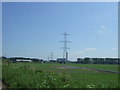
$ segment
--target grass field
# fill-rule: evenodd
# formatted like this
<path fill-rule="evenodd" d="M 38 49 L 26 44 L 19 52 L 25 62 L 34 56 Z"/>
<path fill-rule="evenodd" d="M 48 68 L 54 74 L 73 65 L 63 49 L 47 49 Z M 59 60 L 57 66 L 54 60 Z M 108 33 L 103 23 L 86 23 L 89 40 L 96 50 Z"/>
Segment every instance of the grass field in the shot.
<path fill-rule="evenodd" d="M 119 88 L 120 86 L 118 83 L 118 74 L 116 73 L 110 73 L 94 71 L 90 70 L 82 69 L 69 68 L 65 68 L 59 67 L 64 65 L 67 66 L 73 66 L 86 67 L 100 69 L 107 70 L 118 71 L 118 65 L 109 65 L 91 64 L 63 64 L 43 63 L 45 64 L 37 63 L 3 63 L 2 66 L 2 78 L 9 88 Z"/>
<path fill-rule="evenodd" d="M 102 64 L 73 64 L 75 65 L 71 64 L 68 66 L 76 66 L 85 67 L 98 69 L 105 70 L 118 71 L 118 65 L 104 64 L 106 65 Z"/>

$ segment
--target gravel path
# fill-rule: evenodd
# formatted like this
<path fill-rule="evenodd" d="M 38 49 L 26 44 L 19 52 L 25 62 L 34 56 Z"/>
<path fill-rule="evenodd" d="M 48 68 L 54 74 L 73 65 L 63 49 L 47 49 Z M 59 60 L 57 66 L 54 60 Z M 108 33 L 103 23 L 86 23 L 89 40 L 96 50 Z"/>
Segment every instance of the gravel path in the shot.
<path fill-rule="evenodd" d="M 59 67 L 63 68 L 74 69 L 83 69 L 90 70 L 103 72 L 114 73 L 120 73 L 120 72 L 108 70 L 104 70 L 92 68 L 83 67 L 71 66 L 56 66 L 54 67 L 58 67 L 61 68 Z"/>

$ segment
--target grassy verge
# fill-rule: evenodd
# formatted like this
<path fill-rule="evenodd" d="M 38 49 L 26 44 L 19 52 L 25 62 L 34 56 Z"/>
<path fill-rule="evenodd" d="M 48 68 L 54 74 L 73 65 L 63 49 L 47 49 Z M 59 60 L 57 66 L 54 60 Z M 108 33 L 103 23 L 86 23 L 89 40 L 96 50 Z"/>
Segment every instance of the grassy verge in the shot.
<path fill-rule="evenodd" d="M 6 62 L 2 64 L 2 68 L 3 72 L 2 74 L 2 78 L 9 86 L 9 88 L 117 88 L 119 87 L 118 82 L 118 74 L 114 73 L 105 73 L 93 71 L 80 69 L 71 69 L 57 68 L 53 66 L 55 65 L 59 66 L 62 64 L 49 64 L 31 63 L 6 63 Z M 69 64 L 69 65 L 77 66 L 77 64 Z M 64 65 L 68 65 L 68 64 L 64 64 Z"/>

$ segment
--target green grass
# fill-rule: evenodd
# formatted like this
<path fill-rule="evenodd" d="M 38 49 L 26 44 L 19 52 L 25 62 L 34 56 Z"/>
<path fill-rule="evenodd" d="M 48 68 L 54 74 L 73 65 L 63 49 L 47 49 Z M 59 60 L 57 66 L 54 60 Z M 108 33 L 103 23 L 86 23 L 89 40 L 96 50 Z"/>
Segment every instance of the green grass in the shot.
<path fill-rule="evenodd" d="M 9 88 L 116 88 L 120 87 L 118 84 L 118 74 L 116 73 L 109 73 L 93 71 L 89 70 L 81 69 L 70 69 L 54 67 L 55 66 L 67 65 L 73 66 L 88 67 L 92 68 L 108 70 L 112 70 L 117 71 L 117 65 L 102 65 L 84 64 L 57 64 L 49 63 L 45 64 L 37 63 L 8 63 L 4 62 L 2 65 L 2 69 L 3 71 L 2 73 L 3 77 L 2 77 L 4 81 L 8 84 L 9 84 Z"/>
<path fill-rule="evenodd" d="M 118 65 L 114 65 L 113 63 L 113 65 L 109 64 L 69 64 L 67 65 L 72 66 L 85 67 L 98 69 L 105 70 L 118 71 Z"/>

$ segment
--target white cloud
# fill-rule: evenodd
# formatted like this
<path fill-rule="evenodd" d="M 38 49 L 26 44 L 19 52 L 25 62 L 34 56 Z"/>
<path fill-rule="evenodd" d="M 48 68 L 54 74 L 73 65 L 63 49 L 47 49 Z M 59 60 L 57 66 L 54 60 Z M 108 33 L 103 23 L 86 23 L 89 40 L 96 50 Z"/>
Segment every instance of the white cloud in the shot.
<path fill-rule="evenodd" d="M 97 49 L 95 48 L 87 48 L 84 50 L 89 51 L 95 51 Z"/>
<path fill-rule="evenodd" d="M 101 28 L 105 28 L 107 26 L 102 25 Z"/>
<path fill-rule="evenodd" d="M 116 48 L 112 48 L 112 50 L 116 50 Z"/>
<path fill-rule="evenodd" d="M 99 30 L 98 32 L 97 30 L 97 33 L 101 33 L 103 32 Z"/>
<path fill-rule="evenodd" d="M 99 33 L 97 34 L 99 34 L 103 33 L 106 27 L 107 26 L 103 25 L 99 27 L 101 28 L 95 32 Z"/>

